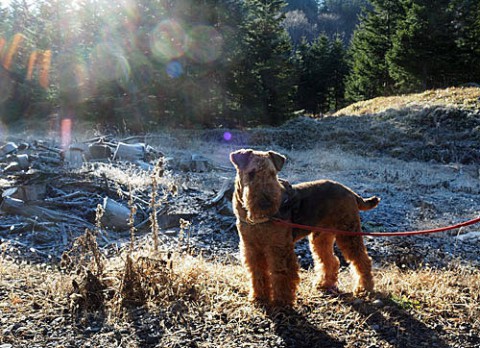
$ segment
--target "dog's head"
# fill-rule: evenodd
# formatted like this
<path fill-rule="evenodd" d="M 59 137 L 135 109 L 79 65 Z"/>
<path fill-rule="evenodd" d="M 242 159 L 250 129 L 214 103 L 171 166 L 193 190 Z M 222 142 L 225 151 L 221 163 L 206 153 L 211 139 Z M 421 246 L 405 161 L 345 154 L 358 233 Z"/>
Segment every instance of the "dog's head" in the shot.
<path fill-rule="evenodd" d="M 243 149 L 231 153 L 230 159 L 237 171 L 236 186 L 236 199 L 240 199 L 242 207 L 247 211 L 247 219 L 251 222 L 258 222 L 274 215 L 280 207 L 282 194 L 282 187 L 278 180 L 277 174 L 282 168 L 286 160 L 284 156 L 272 151 L 256 151 L 249 149 Z"/>

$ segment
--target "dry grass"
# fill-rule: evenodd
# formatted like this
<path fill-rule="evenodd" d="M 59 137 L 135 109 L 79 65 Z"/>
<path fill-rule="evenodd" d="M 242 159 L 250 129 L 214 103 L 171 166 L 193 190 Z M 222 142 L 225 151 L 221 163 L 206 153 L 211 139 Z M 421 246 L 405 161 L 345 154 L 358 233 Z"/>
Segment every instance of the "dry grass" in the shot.
<path fill-rule="evenodd" d="M 77 293 L 71 283 L 80 282 L 78 273 L 67 274 L 51 267 L 16 263 L 5 257 L 0 258 L 0 309 L 4 334 L 0 339 L 0 343 L 28 346 L 28 337 L 8 330 L 8 324 L 18 322 L 33 333 L 45 318 L 59 318 L 63 326 L 67 323 L 77 329 L 72 332 L 76 341 L 97 344 L 102 341 L 102 332 L 90 336 L 84 335 L 80 329 L 91 325 L 91 315 L 107 317 L 110 326 L 128 334 L 123 337 L 124 346 L 133 347 L 147 346 L 141 330 L 131 331 L 139 323 L 138 308 L 142 308 L 142 317 L 155 316 L 156 331 L 165 333 L 155 342 L 160 346 L 186 346 L 188 342 L 196 342 L 195 346 L 212 347 L 315 346 L 323 342 L 328 346 L 351 347 L 377 346 L 382 347 L 417 347 L 418 340 L 440 346 L 474 347 L 480 328 L 480 274 L 463 266 L 450 270 L 421 269 L 416 271 L 403 271 L 397 268 L 377 269 L 375 275 L 378 293 L 370 298 L 356 299 L 349 293 L 352 282 L 350 272 L 345 268 L 340 275 L 340 287 L 345 293 L 340 296 L 326 295 L 313 289 L 313 271 L 302 271 L 297 305 L 294 310 L 280 311 L 256 307 L 247 300 L 248 286 L 243 268 L 237 263 L 225 263 L 187 255 L 155 253 L 145 246 L 136 250 L 132 255 L 133 263 L 128 275 L 125 268 L 127 251 L 105 261 L 105 271 L 97 277 L 105 285 L 103 310 L 88 308 L 73 310 L 82 294 Z M 137 282 L 135 292 L 122 291 L 126 282 Z M 143 296 L 133 301 L 131 296 L 138 296 L 140 288 Z M 34 335 L 41 342 L 41 332 Z"/>
<path fill-rule="evenodd" d="M 352 115 L 359 115 L 380 113 L 389 109 L 402 109 L 408 107 L 420 106 L 424 107 L 441 106 L 454 107 L 464 109 L 480 109 L 480 88 L 476 87 L 461 88 L 457 87 L 453 87 L 445 89 L 429 90 L 422 93 L 387 97 L 379 97 L 364 101 L 358 102 L 336 112 L 333 116 Z"/>

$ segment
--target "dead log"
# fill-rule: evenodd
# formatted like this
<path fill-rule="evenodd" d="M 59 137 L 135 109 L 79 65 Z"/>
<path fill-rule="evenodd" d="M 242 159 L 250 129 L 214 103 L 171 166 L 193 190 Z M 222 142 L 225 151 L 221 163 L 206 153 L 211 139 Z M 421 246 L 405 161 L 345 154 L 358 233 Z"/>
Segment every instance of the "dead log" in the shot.
<path fill-rule="evenodd" d="M 5 156 L 17 150 L 18 146 L 14 143 L 13 142 L 9 142 L 4 145 L 0 147 L 0 156 Z"/>
<path fill-rule="evenodd" d="M 54 222 L 60 222 L 69 223 L 69 225 L 77 225 L 83 228 L 95 229 L 94 225 L 78 217 L 71 214 L 56 211 L 36 205 L 31 205 L 25 204 L 25 202 L 21 200 L 7 196 L 8 197 L 3 197 L 0 208 L 3 212 L 13 215 L 20 215 L 28 218 L 37 217 Z"/>
<path fill-rule="evenodd" d="M 2 196 L 5 197 L 9 196 L 13 198 L 18 199 L 25 202 L 42 200 L 46 194 L 46 183 L 41 183 L 39 184 L 23 185 L 5 190 Z"/>
<path fill-rule="evenodd" d="M 100 143 L 96 143 L 89 145 L 89 158 L 95 160 L 101 160 L 110 159 L 112 155 L 112 153 L 111 148 L 107 145 L 101 142 Z"/>
<path fill-rule="evenodd" d="M 65 165 L 69 168 L 76 169 L 80 168 L 83 164 L 85 155 L 85 152 L 88 151 L 88 147 L 84 144 L 73 144 L 69 146 L 69 148 L 65 151 L 64 156 L 64 161 Z"/>
<path fill-rule="evenodd" d="M 128 144 L 120 142 L 118 144 L 113 157 L 114 160 L 123 160 L 133 162 L 140 161 L 144 161 L 146 153 L 145 148 L 145 144 L 141 143 L 132 144 Z"/>
<path fill-rule="evenodd" d="M 57 148 L 50 147 L 40 142 L 34 142 L 34 146 L 40 149 L 46 150 L 46 151 L 57 154 L 61 154 L 62 152 L 63 151 Z"/>
<path fill-rule="evenodd" d="M 222 186 L 216 196 L 211 200 L 210 199 L 209 205 L 215 205 L 221 201 L 225 196 L 227 200 L 231 201 L 233 195 L 234 187 L 233 180 L 231 179 L 226 178 L 223 182 Z"/>
<path fill-rule="evenodd" d="M 22 170 L 25 170 L 29 168 L 30 166 L 30 160 L 28 155 L 26 154 L 16 155 L 16 161 Z"/>
<path fill-rule="evenodd" d="M 116 230 L 127 230 L 129 227 L 130 209 L 127 207 L 105 196 L 103 203 L 103 208 L 104 212 L 101 221 L 104 226 Z"/>

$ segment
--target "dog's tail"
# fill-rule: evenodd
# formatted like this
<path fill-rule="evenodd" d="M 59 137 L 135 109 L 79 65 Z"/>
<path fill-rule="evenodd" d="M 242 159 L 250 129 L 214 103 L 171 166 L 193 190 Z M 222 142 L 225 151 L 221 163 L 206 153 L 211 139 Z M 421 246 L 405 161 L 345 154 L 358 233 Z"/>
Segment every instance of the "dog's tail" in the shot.
<path fill-rule="evenodd" d="M 375 196 L 365 199 L 357 195 L 356 194 L 356 198 L 358 209 L 363 211 L 372 209 L 376 207 L 379 203 L 381 199 L 379 197 Z"/>

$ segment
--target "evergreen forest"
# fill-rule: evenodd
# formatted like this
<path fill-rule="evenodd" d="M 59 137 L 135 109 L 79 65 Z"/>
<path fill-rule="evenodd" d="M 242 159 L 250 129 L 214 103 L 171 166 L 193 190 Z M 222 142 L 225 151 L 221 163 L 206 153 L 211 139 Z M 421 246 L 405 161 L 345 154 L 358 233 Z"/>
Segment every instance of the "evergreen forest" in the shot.
<path fill-rule="evenodd" d="M 296 114 L 320 115 L 334 111 L 353 102 L 376 97 L 454 86 L 477 85 L 480 81 L 480 2 L 476 0 L 318 0 L 74 0 L 13 0 L 0 4 L 0 127 L 14 123 L 43 122 L 50 116 L 124 127 L 129 130 L 142 132 L 157 127 L 249 127 L 261 125 L 279 125 Z"/>

